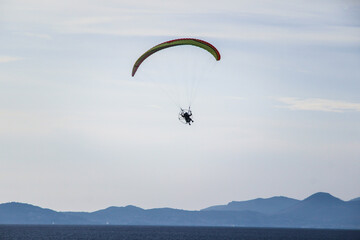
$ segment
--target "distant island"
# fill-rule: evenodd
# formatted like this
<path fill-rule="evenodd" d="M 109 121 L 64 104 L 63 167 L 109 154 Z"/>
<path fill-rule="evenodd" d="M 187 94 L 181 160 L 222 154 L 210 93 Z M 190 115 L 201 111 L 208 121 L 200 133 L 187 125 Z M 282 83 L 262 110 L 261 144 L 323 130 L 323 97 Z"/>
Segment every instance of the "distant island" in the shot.
<path fill-rule="evenodd" d="M 168 208 L 148 209 L 146 210 L 135 206 L 115 207 L 111 207 L 101 210 L 93 212 L 60 212 L 28 204 L 12 202 L 0 204 L 0 224 L 44 224 L 79 225 L 150 225 L 179 226 L 221 226 L 244 227 L 275 227 L 298 228 L 322 228 L 345 229 L 360 229 L 360 197 L 349 201 L 344 201 L 335 197 L 328 193 L 319 192 L 314 194 L 303 200 L 299 200 L 287 197 L 279 196 L 268 198 L 261 198 L 245 201 L 234 201 L 224 205 L 213 206 L 197 211 L 192 211 Z"/>

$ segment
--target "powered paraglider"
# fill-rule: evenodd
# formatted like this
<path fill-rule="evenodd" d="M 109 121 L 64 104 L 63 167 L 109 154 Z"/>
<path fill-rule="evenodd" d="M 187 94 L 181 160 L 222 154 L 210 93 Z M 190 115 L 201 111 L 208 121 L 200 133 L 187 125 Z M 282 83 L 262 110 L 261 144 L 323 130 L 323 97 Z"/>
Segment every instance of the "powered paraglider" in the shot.
<path fill-rule="evenodd" d="M 191 38 L 182 38 L 180 39 L 176 39 L 164 42 L 157 45 L 151 48 L 140 56 L 136 61 L 132 69 L 132 77 L 134 77 L 139 68 L 146 59 L 155 53 L 165 49 L 177 46 L 182 46 L 186 45 L 193 46 L 200 48 L 208 52 L 214 57 L 216 61 L 219 61 L 221 58 L 219 51 L 211 44 L 205 41 L 199 39 Z M 185 123 L 190 125 L 193 121 L 191 117 L 192 113 L 190 109 L 191 101 L 189 101 L 186 111 L 179 103 L 178 107 L 180 107 L 179 120 Z"/>

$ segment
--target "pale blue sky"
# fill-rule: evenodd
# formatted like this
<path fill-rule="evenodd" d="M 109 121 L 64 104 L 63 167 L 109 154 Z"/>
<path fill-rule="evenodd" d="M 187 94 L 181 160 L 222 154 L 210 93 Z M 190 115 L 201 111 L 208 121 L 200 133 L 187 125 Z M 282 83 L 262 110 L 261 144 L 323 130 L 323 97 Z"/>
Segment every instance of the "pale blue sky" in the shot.
<path fill-rule="evenodd" d="M 357 1 L 240 1 L 236 0 L 210 1 L 197 0 L 176 2 L 168 1 L 81 1 L 1 0 L 0 8 L 0 202 L 16 201 L 30 203 L 59 210 L 97 210 L 111 205 L 120 206 L 131 204 L 144 208 L 169 207 L 188 209 L 198 209 L 235 200 L 282 195 L 302 199 L 315 192 L 325 191 L 346 200 L 360 196 L 360 6 Z M 179 66 L 187 56 L 176 50 L 149 58 L 139 70 L 135 78 L 131 78 L 131 66 L 143 52 L 158 43 L 178 37 L 196 37 L 210 42 L 218 48 L 222 55 L 221 62 L 212 62 L 210 74 L 193 73 L 196 78 L 202 78 L 193 107 L 195 122 L 191 127 L 181 124 L 177 119 L 178 109 L 159 88 L 159 84 L 171 84 L 180 76 L 172 66 L 164 68 L 158 66 L 173 63 Z M 199 49 L 188 48 L 191 57 L 186 64 L 198 64 L 198 57 L 210 62 Z M 169 79 L 161 74 L 174 75 Z"/>

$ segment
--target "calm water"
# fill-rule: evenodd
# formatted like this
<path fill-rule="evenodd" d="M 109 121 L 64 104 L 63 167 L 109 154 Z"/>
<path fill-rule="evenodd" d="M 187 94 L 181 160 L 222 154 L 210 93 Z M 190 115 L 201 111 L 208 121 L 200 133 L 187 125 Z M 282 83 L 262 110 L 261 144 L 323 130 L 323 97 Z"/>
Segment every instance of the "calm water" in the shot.
<path fill-rule="evenodd" d="M 5 240 L 9 239 L 14 240 L 67 240 L 71 239 L 82 240 L 147 240 L 233 240 L 273 240 L 277 239 L 286 240 L 298 240 L 302 239 L 311 240 L 330 240 L 334 239 L 347 240 L 360 240 L 360 230 L 330 230 L 308 229 L 287 229 L 265 228 L 239 228 L 205 227 L 158 227 L 136 226 L 43 226 L 18 225 L 0 225 L 0 239 Z"/>

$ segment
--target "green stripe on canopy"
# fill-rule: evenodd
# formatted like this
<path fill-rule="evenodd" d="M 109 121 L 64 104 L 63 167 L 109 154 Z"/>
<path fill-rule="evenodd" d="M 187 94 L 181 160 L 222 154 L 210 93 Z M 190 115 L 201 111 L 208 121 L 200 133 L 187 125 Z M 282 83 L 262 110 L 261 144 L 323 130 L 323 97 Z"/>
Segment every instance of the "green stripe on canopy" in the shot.
<path fill-rule="evenodd" d="M 182 45 L 190 45 L 202 48 L 212 54 L 217 61 L 219 61 L 221 57 L 219 52 L 214 46 L 207 42 L 202 40 L 190 38 L 185 38 L 181 39 L 177 39 L 165 42 L 155 46 L 154 47 L 150 49 L 138 58 L 133 67 L 132 72 L 132 76 L 134 76 L 137 70 L 143 61 L 151 55 L 161 50 L 171 47 Z"/>

